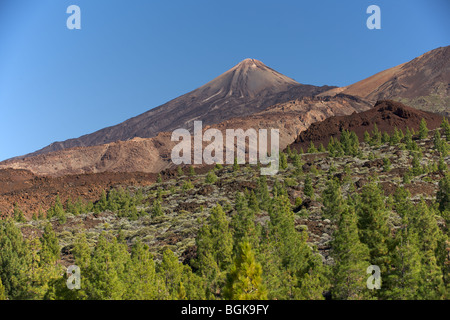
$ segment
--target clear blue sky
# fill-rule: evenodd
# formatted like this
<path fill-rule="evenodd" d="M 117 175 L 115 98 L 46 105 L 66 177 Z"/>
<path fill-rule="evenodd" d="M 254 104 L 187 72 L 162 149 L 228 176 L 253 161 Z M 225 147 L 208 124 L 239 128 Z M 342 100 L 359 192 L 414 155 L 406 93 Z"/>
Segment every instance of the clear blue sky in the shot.
<path fill-rule="evenodd" d="M 53 142 L 80 136 L 123 121 L 198 87 L 227 70 L 245 58 L 254 58 L 301 83 L 319 85 L 348 85 L 380 71 L 410 60 L 432 49 L 450 44 L 450 0 L 382 0 L 317 0 L 313 1 L 217 0 L 131 0 L 0 0 L 0 160 L 34 151 Z M 81 6 L 82 30 L 66 29 L 67 7 L 73 4 Z M 368 30 L 366 8 L 372 4 L 380 5 L 382 18 L 382 30 Z"/>

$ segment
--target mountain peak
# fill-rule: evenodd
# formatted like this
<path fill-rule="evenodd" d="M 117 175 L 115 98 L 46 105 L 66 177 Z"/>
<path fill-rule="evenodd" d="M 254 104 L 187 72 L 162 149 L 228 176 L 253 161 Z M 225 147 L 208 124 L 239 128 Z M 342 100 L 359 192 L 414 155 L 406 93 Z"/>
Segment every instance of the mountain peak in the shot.
<path fill-rule="evenodd" d="M 249 58 L 242 60 L 236 67 L 253 66 L 266 66 L 260 61 L 255 59 Z"/>
<path fill-rule="evenodd" d="M 156 108 L 151 109 L 142 114 L 127 120 L 117 125 L 105 128 L 78 138 L 54 143 L 34 153 L 26 155 L 27 157 L 73 147 L 99 145 L 117 141 L 126 141 L 136 137 L 147 138 L 154 137 L 160 132 L 167 132 L 180 128 L 192 129 L 194 120 L 201 120 L 206 125 L 218 123 L 231 118 L 247 116 L 265 109 L 270 106 L 306 96 L 310 96 L 325 91 L 331 87 L 319 87 L 308 85 L 301 85 L 294 80 L 268 67 L 259 60 L 249 58 L 242 61 L 224 73 L 202 86 L 192 91 L 170 101 Z"/>
<path fill-rule="evenodd" d="M 226 96 L 247 97 L 254 97 L 263 93 L 268 94 L 287 90 L 289 87 L 299 85 L 299 83 L 292 79 L 268 67 L 260 61 L 252 58 L 247 58 L 236 65 L 224 73 L 198 89 L 206 90 L 210 94 L 214 94 L 218 92 L 227 92 Z"/>

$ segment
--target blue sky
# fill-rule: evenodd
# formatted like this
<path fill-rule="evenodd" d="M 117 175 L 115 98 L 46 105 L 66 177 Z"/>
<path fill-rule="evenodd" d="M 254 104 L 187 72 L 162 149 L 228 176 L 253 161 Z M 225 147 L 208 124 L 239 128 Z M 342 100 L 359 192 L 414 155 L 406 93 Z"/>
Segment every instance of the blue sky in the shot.
<path fill-rule="evenodd" d="M 140 0 L 125 1 L 121 0 L 0 0 L 0 160 L 32 152 L 53 142 L 76 137 L 119 123 L 198 87 L 229 69 L 245 58 L 254 58 L 301 83 L 319 85 L 348 85 L 380 71 L 410 60 L 432 49 L 450 44 L 450 2 L 446 0 L 396 1 L 355 0 L 277 1 L 253 0 L 174 0 L 170 1 Z M 382 30 L 368 30 L 366 8 L 373 4 L 380 6 Z M 81 30 L 66 29 L 67 7 L 74 4 L 81 8 Z"/>

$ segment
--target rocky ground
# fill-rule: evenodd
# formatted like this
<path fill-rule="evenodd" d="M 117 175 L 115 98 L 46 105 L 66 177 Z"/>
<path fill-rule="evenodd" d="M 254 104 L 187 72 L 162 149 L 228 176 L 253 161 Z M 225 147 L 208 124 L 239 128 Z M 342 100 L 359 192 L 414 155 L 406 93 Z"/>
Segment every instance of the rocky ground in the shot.
<path fill-rule="evenodd" d="M 205 168 L 191 175 L 187 169 L 182 174 L 175 171 L 165 172 L 161 177 L 161 181 L 147 186 L 128 186 L 127 192 L 133 195 L 140 191 L 143 196 L 137 208 L 143 215 L 135 221 L 109 211 L 76 215 L 68 213 L 66 222 L 62 224 L 55 218 L 50 219 L 62 247 L 62 263 L 67 265 L 72 262 L 71 249 L 76 234 L 84 231 L 93 245 L 102 231 L 112 231 L 115 235 L 121 232 L 131 246 L 138 238 L 148 244 L 157 259 L 165 247 L 169 247 L 185 262 L 195 255 L 195 239 L 198 229 L 209 215 L 211 208 L 220 203 L 229 217 L 234 213 L 233 204 L 237 191 L 254 190 L 257 186 L 260 172 L 258 167 L 247 165 L 235 171 L 231 165 L 221 168 Z M 370 146 L 366 143 L 360 143 L 361 153 L 358 157 L 347 156 L 332 158 L 326 153 L 302 154 L 303 174 L 296 174 L 294 165 L 289 161 L 288 168 L 273 176 L 267 176 L 267 181 L 270 191 L 277 180 L 285 184 L 296 216 L 296 224 L 299 230 L 307 229 L 309 233 L 309 243 L 317 247 L 325 263 L 332 263 L 329 255 L 330 243 L 335 225 L 330 221 L 322 217 L 320 196 L 329 176 L 336 176 L 341 182 L 344 195 L 359 191 L 370 178 L 377 176 L 386 196 L 391 195 L 397 187 L 403 186 L 411 192 L 413 200 L 424 199 L 431 202 L 435 196 L 438 186 L 438 182 L 443 176 L 442 171 L 430 170 L 405 182 L 404 176 L 411 168 L 412 156 L 402 143 L 392 146 L 386 143 L 379 146 Z M 430 131 L 428 139 L 421 140 L 415 139 L 419 147 L 423 148 L 423 156 L 420 160 L 421 166 L 428 167 L 439 162 L 440 154 L 434 149 L 433 140 L 434 131 Z M 21 224 L 22 231 L 27 238 L 39 236 L 47 220 L 32 220 Z M 308 174 L 312 178 L 315 194 L 311 197 L 306 197 L 303 191 L 305 178 Z M 151 216 L 154 200 L 160 197 L 164 215 L 156 217 Z M 218 179 L 213 183 L 206 183 L 207 173 L 213 169 Z M 267 212 L 262 211 L 257 218 L 258 223 L 265 224 L 269 218 Z M 399 222 L 399 217 L 393 212 L 390 221 L 395 227 Z M 383 165 L 383 158 L 388 158 L 392 164 L 388 171 Z M 448 156 L 443 159 L 448 169 L 450 160 Z M 296 204 L 298 198 L 302 199 L 301 205 Z"/>

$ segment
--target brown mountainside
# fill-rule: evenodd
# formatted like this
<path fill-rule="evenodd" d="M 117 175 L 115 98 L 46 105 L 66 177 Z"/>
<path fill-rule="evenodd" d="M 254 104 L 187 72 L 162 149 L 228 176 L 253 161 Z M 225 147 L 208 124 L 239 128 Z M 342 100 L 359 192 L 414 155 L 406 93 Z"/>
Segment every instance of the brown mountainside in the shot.
<path fill-rule="evenodd" d="M 410 106 L 427 111 L 438 112 L 443 114 L 450 115 L 450 46 L 445 46 L 428 52 L 408 62 L 386 70 L 346 87 L 332 89 L 320 95 L 333 95 L 337 93 L 343 93 L 358 96 L 369 100 L 373 102 L 385 99 L 392 99 L 400 101 Z"/>
<path fill-rule="evenodd" d="M 81 147 L 66 149 L 30 157 L 8 160 L 0 163 L 0 169 L 25 169 L 41 176 L 61 176 L 71 174 L 76 174 L 106 172 L 140 172 L 155 173 L 173 166 L 171 159 L 171 150 L 178 142 L 171 142 L 171 132 L 163 132 L 152 138 L 137 138 L 127 141 L 119 141 L 102 145 L 87 147 Z M 299 133 L 306 129 L 313 123 L 337 115 L 346 115 L 370 109 L 370 104 L 362 99 L 344 95 L 339 95 L 332 98 L 328 97 L 322 98 L 303 98 L 280 104 L 275 105 L 261 112 L 249 116 L 229 119 L 213 126 L 223 132 L 225 138 L 225 129 L 280 129 L 280 147 L 284 148 L 295 140 Z M 204 131 L 209 127 L 204 126 Z"/>
<path fill-rule="evenodd" d="M 291 147 L 299 151 L 301 147 L 305 152 L 312 141 L 318 147 L 321 143 L 326 147 L 331 137 L 339 138 L 342 131 L 347 130 L 355 132 L 361 141 L 363 141 L 364 131 L 371 132 L 373 131 L 375 123 L 381 132 L 385 132 L 392 133 L 396 128 L 405 132 L 408 127 L 417 131 L 422 118 L 426 120 L 429 129 L 434 129 L 440 126 L 443 116 L 409 107 L 401 103 L 389 100 L 378 101 L 372 109 L 359 113 L 343 116 L 337 116 L 328 118 L 323 121 L 314 123 L 306 130 L 300 133 Z"/>

